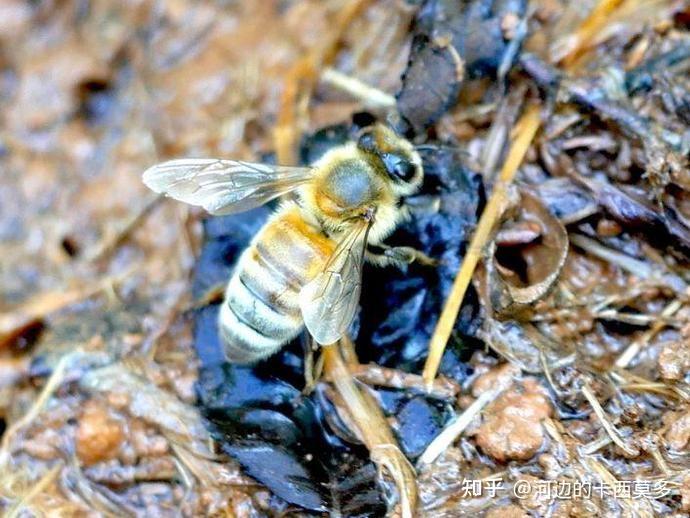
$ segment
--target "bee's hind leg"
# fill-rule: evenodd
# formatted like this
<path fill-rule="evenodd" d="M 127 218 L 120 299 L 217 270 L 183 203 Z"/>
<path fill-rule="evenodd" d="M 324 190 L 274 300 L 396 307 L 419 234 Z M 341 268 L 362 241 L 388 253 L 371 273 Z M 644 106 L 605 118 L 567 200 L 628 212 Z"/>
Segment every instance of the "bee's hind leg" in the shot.
<path fill-rule="evenodd" d="M 308 332 L 304 330 L 301 336 L 301 342 L 304 349 L 305 357 L 304 370 L 305 382 L 305 386 L 302 392 L 305 396 L 312 392 L 320 378 L 323 370 L 324 359 L 319 348 L 314 347 L 314 342 Z M 315 361 L 314 357 L 316 351 L 318 351 L 318 355 Z"/>
<path fill-rule="evenodd" d="M 401 246 L 392 247 L 384 244 L 380 244 L 370 247 L 379 250 L 372 250 L 368 249 L 365 256 L 366 260 L 373 264 L 383 267 L 391 265 L 404 270 L 410 264 L 414 262 L 427 266 L 436 266 L 439 261 L 428 256 L 423 252 L 411 247 Z"/>

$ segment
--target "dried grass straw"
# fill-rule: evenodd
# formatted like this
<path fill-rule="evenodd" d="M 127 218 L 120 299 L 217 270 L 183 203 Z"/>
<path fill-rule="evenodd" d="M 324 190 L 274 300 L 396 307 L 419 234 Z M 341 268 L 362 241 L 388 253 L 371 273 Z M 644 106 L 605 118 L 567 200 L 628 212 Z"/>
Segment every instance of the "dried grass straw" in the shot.
<path fill-rule="evenodd" d="M 492 232 L 503 211 L 507 196 L 507 189 L 513 180 L 524 157 L 540 126 L 540 106 L 532 103 L 526 110 L 514 127 L 512 144 L 492 194 L 480 219 L 450 293 L 430 341 L 428 357 L 423 372 L 423 377 L 427 386 L 431 386 L 436 376 L 440 361 L 453 328 L 463 299 L 484 247 L 491 237 Z"/>
<path fill-rule="evenodd" d="M 417 500 L 418 498 L 415 471 L 401 451 L 383 414 L 377 403 L 370 394 L 358 388 L 341 352 L 348 353 L 347 338 L 338 343 L 324 347 L 323 352 L 325 359 L 325 370 L 335 386 L 355 424 L 360 437 L 370 452 L 371 460 L 381 469 L 385 470 L 394 481 L 398 489 L 399 497 L 399 510 L 401 518 L 411 518 L 416 515 Z"/>

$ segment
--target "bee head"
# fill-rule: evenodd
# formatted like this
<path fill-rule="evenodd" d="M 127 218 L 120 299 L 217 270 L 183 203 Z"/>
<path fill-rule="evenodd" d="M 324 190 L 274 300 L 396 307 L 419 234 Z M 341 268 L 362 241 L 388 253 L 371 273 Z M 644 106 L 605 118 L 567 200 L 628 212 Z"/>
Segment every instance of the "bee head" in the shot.
<path fill-rule="evenodd" d="M 378 163 L 379 169 L 383 170 L 397 196 L 403 196 L 411 194 L 420 187 L 423 177 L 423 172 L 421 164 L 421 159 L 411 143 L 397 135 L 393 130 L 382 124 L 377 124 L 361 130 L 357 140 L 357 146 L 359 150 L 369 155 L 371 159 Z"/>

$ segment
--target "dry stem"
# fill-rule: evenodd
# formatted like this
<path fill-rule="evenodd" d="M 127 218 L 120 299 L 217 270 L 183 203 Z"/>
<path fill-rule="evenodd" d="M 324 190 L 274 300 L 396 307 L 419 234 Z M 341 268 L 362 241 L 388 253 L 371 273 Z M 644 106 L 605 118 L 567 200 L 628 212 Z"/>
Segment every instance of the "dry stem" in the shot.
<path fill-rule="evenodd" d="M 331 379 L 342 398 L 358 429 L 359 434 L 370 452 L 371 460 L 376 463 L 379 469 L 384 468 L 394 480 L 400 496 L 400 507 L 403 518 L 414 517 L 417 504 L 417 488 L 414 470 L 400 450 L 385 418 L 377 404 L 369 394 L 359 390 L 346 363 L 341 355 L 338 343 L 323 348 L 323 353 L 325 360 L 325 373 Z"/>
<path fill-rule="evenodd" d="M 150 198 L 144 203 L 142 207 L 132 213 L 127 219 L 122 228 L 113 235 L 106 238 L 102 241 L 92 250 L 86 253 L 86 261 L 97 261 L 109 257 L 120 245 L 126 241 L 129 237 L 144 221 L 147 217 L 158 204 L 162 202 L 164 198 L 161 194 Z"/>
<path fill-rule="evenodd" d="M 581 57 L 589 50 L 591 43 L 595 38 L 596 34 L 605 26 L 608 21 L 608 17 L 619 7 L 623 0 L 600 0 L 599 2 L 581 24 L 575 32 L 568 39 L 571 46 L 561 60 L 566 69 L 571 71 L 579 66 Z"/>
<path fill-rule="evenodd" d="M 6 431 L 2 438 L 2 442 L 0 448 L 0 470 L 6 469 L 6 465 L 10 458 L 10 445 L 15 436 L 24 428 L 37 418 L 50 398 L 63 381 L 67 370 L 79 356 L 85 354 L 80 351 L 76 351 L 62 357 L 58 362 L 46 384 L 39 395 L 25 415 L 11 425 Z"/>
<path fill-rule="evenodd" d="M 483 408 L 496 398 L 503 389 L 500 386 L 482 393 L 461 415 L 454 420 L 429 444 L 424 452 L 420 457 L 417 464 L 421 466 L 430 464 L 458 438 L 475 417 L 481 412 Z"/>
<path fill-rule="evenodd" d="M 591 389 L 587 383 L 585 383 L 582 389 L 583 394 L 590 404 L 599 420 L 612 441 L 628 454 L 634 457 L 638 452 L 624 442 L 609 420 L 604 410 Z"/>
<path fill-rule="evenodd" d="M 385 386 L 391 388 L 402 389 L 425 390 L 424 380 L 421 376 L 390 368 L 382 367 L 376 364 L 359 364 L 351 368 L 351 373 L 356 379 L 369 385 Z M 452 398 L 456 397 L 460 389 L 459 385 L 453 381 L 443 377 L 436 378 L 433 384 L 429 391 L 431 395 L 441 398 Z"/>
<path fill-rule="evenodd" d="M 483 248 L 490 239 L 491 234 L 503 211 L 508 194 L 507 190 L 515 175 L 540 125 L 540 117 L 539 106 L 535 104 L 528 107 L 514 128 L 513 142 L 493 192 L 480 219 L 450 293 L 430 341 L 429 354 L 423 372 L 423 376 L 427 386 L 431 386 L 436 375 L 445 348 L 453 328 L 463 299 L 481 255 Z"/>
<path fill-rule="evenodd" d="M 116 277 L 107 277 L 97 283 L 92 283 L 72 289 L 68 288 L 36 294 L 21 305 L 14 308 L 10 311 L 0 314 L 0 343 L 13 334 L 16 330 L 33 321 L 39 321 L 71 305 L 85 300 L 101 292 L 111 290 L 114 285 L 120 282 L 133 272 L 135 268 L 131 268 Z"/>
<path fill-rule="evenodd" d="M 395 109 L 396 105 L 396 101 L 395 97 L 377 88 L 371 86 L 356 78 L 349 76 L 328 66 L 323 72 L 320 79 L 325 83 L 348 94 L 363 103 L 365 107 L 373 110 L 384 111 L 389 111 Z"/>
<path fill-rule="evenodd" d="M 281 105 L 274 136 L 276 151 L 279 163 L 287 165 L 296 163 L 295 149 L 299 133 L 297 126 L 297 112 L 302 108 L 306 108 L 313 89 L 319 77 L 319 70 L 333 60 L 338 49 L 338 44 L 345 30 L 353 20 L 369 2 L 369 0 L 355 0 L 346 3 L 337 16 L 333 24 L 334 30 L 323 38 L 323 44 L 314 48 L 298 61 L 288 74 L 281 99 Z"/>
<path fill-rule="evenodd" d="M 16 518 L 20 516 L 22 512 L 27 510 L 26 507 L 35 497 L 43 492 L 56 478 L 60 472 L 63 466 L 62 463 L 58 463 L 45 473 L 31 489 L 25 494 L 10 508 L 5 516 L 8 518 Z"/>
<path fill-rule="evenodd" d="M 668 317 L 669 318 L 681 308 L 682 304 L 678 299 L 675 299 L 665 307 L 661 313 L 659 319 L 653 323 L 652 327 L 638 340 L 635 341 L 616 359 L 615 366 L 619 368 L 626 368 L 632 360 L 647 343 L 662 329 L 666 326 Z"/>

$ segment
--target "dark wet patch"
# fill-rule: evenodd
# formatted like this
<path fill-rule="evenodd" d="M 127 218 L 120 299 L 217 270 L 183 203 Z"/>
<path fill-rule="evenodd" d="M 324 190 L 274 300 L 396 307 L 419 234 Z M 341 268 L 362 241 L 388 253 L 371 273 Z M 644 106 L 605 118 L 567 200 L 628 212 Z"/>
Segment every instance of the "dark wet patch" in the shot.
<path fill-rule="evenodd" d="M 396 431 L 403 452 L 411 459 L 415 459 L 420 456 L 431 442 L 441 431 L 444 424 L 447 419 L 445 413 L 427 399 L 421 396 L 416 396 L 405 403 L 397 413 L 398 427 Z"/>
<path fill-rule="evenodd" d="M 520 20 L 525 16 L 526 0 L 477 0 L 466 2 L 451 0 L 428 0 L 421 6 L 415 21 L 415 34 L 406 71 L 403 76 L 402 86 L 397 95 L 397 107 L 406 126 L 404 130 L 413 133 L 421 133 L 435 122 L 456 102 L 464 78 L 493 77 L 501 71 L 505 74 L 516 60 L 520 44 Z M 509 31 L 506 26 L 513 26 Z"/>

